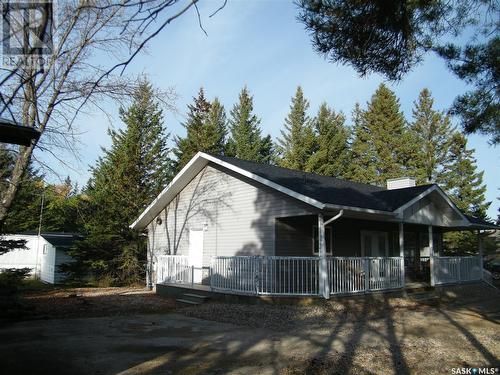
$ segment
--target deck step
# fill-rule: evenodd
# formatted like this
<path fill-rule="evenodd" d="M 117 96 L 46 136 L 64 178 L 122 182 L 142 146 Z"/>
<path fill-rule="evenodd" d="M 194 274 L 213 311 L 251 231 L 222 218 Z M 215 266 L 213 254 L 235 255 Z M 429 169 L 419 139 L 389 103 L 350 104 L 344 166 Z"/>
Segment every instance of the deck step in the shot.
<path fill-rule="evenodd" d="M 196 302 L 194 301 L 181 298 L 177 298 L 179 299 L 176 299 L 176 301 L 181 303 L 193 305 L 198 305 L 202 303 L 200 302 Z"/>
<path fill-rule="evenodd" d="M 185 293 L 184 292 L 183 297 L 188 297 L 197 299 L 202 300 L 207 300 L 209 297 L 205 295 L 198 294 L 192 293 Z"/>
<path fill-rule="evenodd" d="M 176 300 L 183 303 L 188 303 L 194 305 L 201 304 L 205 302 L 209 299 L 209 297 L 204 295 L 192 293 L 185 293 L 180 296 L 180 298 Z"/>

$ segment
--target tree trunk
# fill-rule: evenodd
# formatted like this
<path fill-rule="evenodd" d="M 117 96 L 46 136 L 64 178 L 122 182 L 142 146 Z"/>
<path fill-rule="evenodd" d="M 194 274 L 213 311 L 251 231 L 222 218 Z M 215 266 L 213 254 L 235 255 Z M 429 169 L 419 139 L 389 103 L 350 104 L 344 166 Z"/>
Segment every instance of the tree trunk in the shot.
<path fill-rule="evenodd" d="M 8 188 L 3 192 L 1 192 L 0 201 L 0 231 L 3 226 L 9 209 L 14 201 L 15 197 L 20 185 L 25 172 L 27 170 L 30 159 L 36 142 L 34 140 L 31 145 L 32 146 L 27 147 L 21 146 L 11 177 Z"/>

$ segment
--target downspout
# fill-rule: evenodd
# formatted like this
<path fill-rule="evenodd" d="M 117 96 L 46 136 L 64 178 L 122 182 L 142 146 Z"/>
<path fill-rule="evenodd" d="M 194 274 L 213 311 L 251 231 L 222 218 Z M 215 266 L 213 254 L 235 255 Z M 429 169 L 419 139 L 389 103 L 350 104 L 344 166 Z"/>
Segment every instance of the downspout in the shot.
<path fill-rule="evenodd" d="M 344 212 L 343 208 L 338 214 L 325 222 L 324 223 L 325 226 L 330 223 L 337 220 L 338 219 L 343 216 Z"/>
<path fill-rule="evenodd" d="M 330 289 L 328 273 L 328 269 L 326 255 L 325 227 L 328 224 L 338 219 L 343 216 L 344 210 L 340 210 L 338 214 L 325 222 L 323 220 L 323 215 L 321 214 L 318 215 L 318 226 L 319 252 L 320 260 L 319 258 L 320 286 L 320 292 L 322 296 L 326 299 L 330 299 Z"/>

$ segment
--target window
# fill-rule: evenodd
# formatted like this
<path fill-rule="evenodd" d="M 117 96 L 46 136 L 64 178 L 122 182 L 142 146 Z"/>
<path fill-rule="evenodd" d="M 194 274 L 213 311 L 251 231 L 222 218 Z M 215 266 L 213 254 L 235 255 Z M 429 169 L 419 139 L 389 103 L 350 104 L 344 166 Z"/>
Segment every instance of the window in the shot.
<path fill-rule="evenodd" d="M 43 254 L 47 254 L 48 249 L 48 245 L 46 244 L 44 244 L 43 247 Z"/>
<path fill-rule="evenodd" d="M 333 244 L 332 237 L 332 228 L 327 226 L 325 229 L 326 252 L 326 253 L 331 255 L 332 253 Z M 318 237 L 318 226 L 313 226 L 312 231 L 313 231 L 312 236 L 312 246 L 314 256 L 319 254 L 318 245 L 319 244 Z"/>
<path fill-rule="evenodd" d="M 388 257 L 388 236 L 387 232 L 375 231 L 361 231 L 361 252 L 362 256 L 369 257 Z"/>

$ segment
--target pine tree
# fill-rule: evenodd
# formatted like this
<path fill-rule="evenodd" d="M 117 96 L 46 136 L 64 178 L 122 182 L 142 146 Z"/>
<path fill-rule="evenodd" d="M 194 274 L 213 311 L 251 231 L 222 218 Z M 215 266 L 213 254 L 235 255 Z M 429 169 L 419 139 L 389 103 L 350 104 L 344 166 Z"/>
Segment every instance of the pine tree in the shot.
<path fill-rule="evenodd" d="M 176 137 L 175 142 L 176 146 L 174 152 L 176 159 L 174 168 L 176 172 L 180 171 L 198 151 L 202 151 L 217 154 L 223 154 L 225 148 L 226 126 L 225 110 L 217 98 L 211 103 L 206 99 L 203 88 L 200 88 L 198 95 L 194 100 L 193 104 L 188 105 L 187 121 L 183 125 L 186 130 L 186 137 Z"/>
<path fill-rule="evenodd" d="M 414 103 L 413 116 L 413 121 L 410 126 L 416 143 L 418 144 L 418 150 L 417 157 L 411 160 L 415 170 L 415 177 L 418 184 L 427 183 L 436 183 L 440 185 L 444 183 L 443 177 L 444 171 L 443 167 L 448 161 L 452 130 L 450 124 L 450 120 L 448 116 L 441 112 L 437 111 L 433 108 L 433 100 L 429 89 L 423 89 L 420 94 L 417 102 Z"/>
<path fill-rule="evenodd" d="M 238 103 L 234 105 L 230 113 L 229 127 L 230 131 L 230 135 L 227 146 L 227 154 L 241 159 L 259 162 L 270 163 L 272 154 L 272 142 L 270 137 L 262 137 L 260 126 L 260 120 L 253 112 L 253 97 L 249 94 L 248 90 L 245 86 L 239 95 L 239 99 Z"/>
<path fill-rule="evenodd" d="M 486 218 L 486 212 L 490 204 L 485 202 L 485 197 L 486 187 L 483 182 L 483 171 L 479 172 L 477 170 L 476 160 L 474 157 L 474 149 L 467 149 L 467 140 L 465 136 L 459 132 L 454 132 L 451 141 L 449 160 L 445 167 L 446 171 L 444 178 L 446 183 L 443 187 L 454 203 L 466 214 L 482 218 Z"/>
<path fill-rule="evenodd" d="M 337 114 L 335 111 L 329 108 L 325 102 L 320 107 L 317 116 L 313 121 L 315 130 L 317 149 L 308 161 L 307 170 L 323 175 L 341 178 L 345 177 L 350 160 L 349 147 L 349 132 L 345 125 L 345 116 L 341 113 Z"/>
<path fill-rule="evenodd" d="M 363 163 L 371 159 L 368 165 L 362 164 L 355 169 L 360 169 L 368 166 L 375 169 L 375 176 L 365 173 L 361 182 L 366 182 L 384 186 L 387 179 L 401 177 L 412 172 L 411 161 L 418 152 L 418 146 L 409 131 L 403 114 L 400 109 L 399 101 L 394 93 L 382 83 L 372 97 L 366 110 L 362 112 L 360 120 L 362 124 L 354 136 L 360 138 L 353 143 L 360 148 L 365 160 L 353 160 L 354 163 L 359 161 Z M 362 145 L 359 143 L 367 143 Z"/>
<path fill-rule="evenodd" d="M 143 262 L 145 255 L 145 242 L 142 236 L 129 228 L 130 224 L 157 195 L 167 182 L 171 175 L 170 171 L 171 163 L 168 157 L 167 136 L 164 129 L 162 112 L 156 99 L 154 91 L 148 82 L 143 82 L 136 92 L 129 108 L 120 110 L 121 119 L 127 128 L 110 132 L 112 144 L 104 153 L 92 170 L 92 176 L 85 190 L 83 198 L 86 203 L 82 210 L 85 217 L 86 238 L 72 254 L 78 261 L 75 265 L 75 269 L 88 267 L 99 276 L 107 275 L 117 282 L 128 282 L 141 279 L 143 270 Z"/>
<path fill-rule="evenodd" d="M 34 168 L 31 162 L 26 172 L 22 179 L 22 182 L 13 203 L 10 208 L 2 229 L 3 233 L 17 233 L 37 230 L 39 222 L 41 201 L 44 194 L 44 188 L 43 176 Z M 8 185 L 12 170 L 14 166 L 13 150 L 8 148 L 4 145 L 0 145 L 0 189 L 5 189 Z"/>
<path fill-rule="evenodd" d="M 295 95 L 290 106 L 290 111 L 286 119 L 284 125 L 285 129 L 281 131 L 282 138 L 278 139 L 280 157 L 278 164 L 283 167 L 300 170 L 307 170 L 307 164 L 311 156 L 315 152 L 316 146 L 316 141 L 311 121 L 307 113 L 309 107 L 309 103 L 303 94 L 301 87 L 299 86 L 296 91 Z"/>
<path fill-rule="evenodd" d="M 445 172 L 443 178 L 445 182 L 443 188 L 460 210 L 466 214 L 481 218 L 485 218 L 490 202 L 485 202 L 485 195 L 486 187 L 483 183 L 483 172 L 478 172 L 474 155 L 474 149 L 467 149 L 467 140 L 465 136 L 459 132 L 454 132 L 452 136 L 448 162 L 445 166 Z M 447 248 L 451 253 L 465 254 L 476 248 L 477 239 L 474 233 L 465 231 L 445 233 L 444 240 Z"/>
<path fill-rule="evenodd" d="M 348 179 L 358 182 L 365 183 L 371 183 L 376 180 L 375 157 L 375 153 L 370 144 L 370 132 L 363 120 L 363 111 L 357 102 L 352 114 L 353 122 L 353 138 L 351 146 L 351 162 L 348 168 L 347 175 Z"/>

